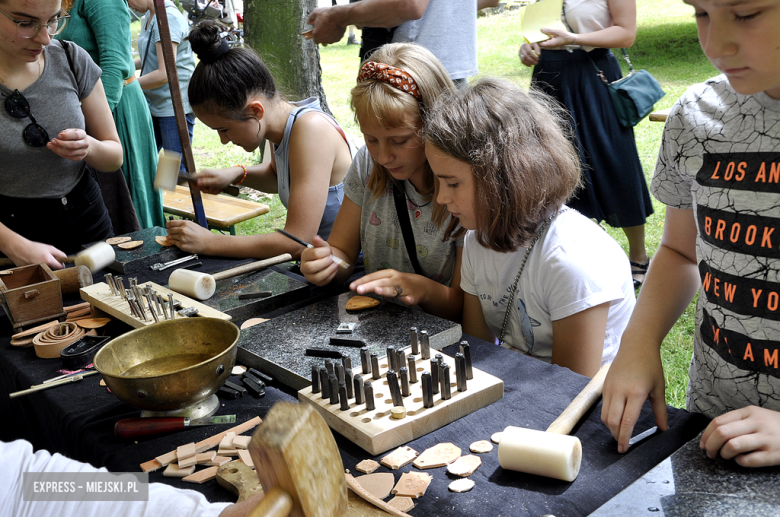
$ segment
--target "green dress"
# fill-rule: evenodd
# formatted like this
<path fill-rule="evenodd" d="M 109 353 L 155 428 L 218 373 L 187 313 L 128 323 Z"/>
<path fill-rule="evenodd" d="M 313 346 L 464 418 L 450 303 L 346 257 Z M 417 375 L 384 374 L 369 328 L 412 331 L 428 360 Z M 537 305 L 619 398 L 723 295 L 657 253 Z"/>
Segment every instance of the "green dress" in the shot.
<path fill-rule="evenodd" d="M 69 12 L 71 17 L 65 29 L 57 38 L 72 41 L 86 50 L 103 72 L 101 77 L 109 106 L 112 111 L 124 154 L 123 170 L 140 223 L 143 228 L 154 226 L 165 226 L 161 193 L 154 191 L 153 184 L 157 163 L 157 155 L 151 116 L 144 94 L 137 80 L 125 86 L 123 81 L 135 74 L 130 27 L 131 17 L 126 0 L 75 0 Z"/>

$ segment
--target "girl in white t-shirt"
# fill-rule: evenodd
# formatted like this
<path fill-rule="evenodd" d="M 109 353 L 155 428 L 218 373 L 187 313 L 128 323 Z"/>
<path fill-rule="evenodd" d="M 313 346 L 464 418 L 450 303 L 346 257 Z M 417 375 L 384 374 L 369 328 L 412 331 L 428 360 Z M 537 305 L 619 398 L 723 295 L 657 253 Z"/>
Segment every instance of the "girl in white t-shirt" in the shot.
<path fill-rule="evenodd" d="M 595 223 L 563 204 L 581 183 L 577 153 L 567 139 L 558 108 L 541 94 L 529 95 L 514 85 L 488 79 L 440 98 L 427 115 L 424 132 L 428 161 L 437 177 L 437 202 L 447 206 L 453 217 L 453 225 L 459 223 L 469 231 L 465 238 L 460 282 L 464 293 L 463 332 L 502 345 L 591 377 L 613 358 L 635 303 L 629 263 L 619 245 Z"/>

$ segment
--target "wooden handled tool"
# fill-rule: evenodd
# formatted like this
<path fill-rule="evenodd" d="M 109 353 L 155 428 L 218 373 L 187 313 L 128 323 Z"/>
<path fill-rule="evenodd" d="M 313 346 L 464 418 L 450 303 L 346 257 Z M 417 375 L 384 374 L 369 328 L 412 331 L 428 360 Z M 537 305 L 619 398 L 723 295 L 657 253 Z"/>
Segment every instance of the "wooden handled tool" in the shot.
<path fill-rule="evenodd" d="M 115 253 L 112 246 L 104 242 L 99 242 L 88 248 L 83 250 L 76 255 L 68 256 L 61 260 L 64 263 L 71 263 L 75 262 L 77 266 L 85 266 L 93 273 L 105 268 L 114 262 L 115 258 Z M 5 267 L 14 265 L 10 259 L 5 258 L 0 260 L 0 267 Z"/>
<path fill-rule="evenodd" d="M 231 277 L 256 271 L 275 264 L 292 260 L 291 254 L 283 254 L 278 256 L 254 262 L 217 273 L 213 275 L 184 269 L 178 269 L 171 273 L 168 284 L 170 289 L 179 293 L 201 300 L 205 300 L 211 297 L 216 290 L 216 282 Z"/>
<path fill-rule="evenodd" d="M 76 255 L 66 257 L 62 262 L 75 262 L 76 266 L 85 266 L 93 273 L 105 268 L 114 262 L 115 258 L 115 252 L 113 247 L 105 242 L 99 242 L 83 250 Z"/>
<path fill-rule="evenodd" d="M 185 180 L 191 183 L 197 183 L 197 177 L 192 174 L 180 172 L 181 159 L 182 157 L 180 153 L 171 150 L 161 149 L 158 156 L 158 164 L 154 182 L 154 187 L 159 190 L 175 191 L 178 180 Z M 238 196 L 240 192 L 238 186 L 229 185 L 222 191 L 232 196 Z"/>
<path fill-rule="evenodd" d="M 286 253 L 277 256 L 247 264 L 217 273 L 211 276 L 217 281 L 247 273 L 256 271 L 273 265 L 292 260 L 292 256 Z"/>
<path fill-rule="evenodd" d="M 611 365 L 605 365 L 599 371 L 554 422 L 548 428 L 545 432 L 541 431 L 510 426 L 505 429 L 500 440 L 498 451 L 499 462 L 502 468 L 559 479 L 570 482 L 576 479 L 581 465 L 582 449 L 579 439 L 568 435 L 581 418 L 601 396 L 604 380 Z"/>
<path fill-rule="evenodd" d="M 235 415 L 222 415 L 215 417 L 211 417 L 200 420 L 192 421 L 187 417 L 124 418 L 117 421 L 114 427 L 115 434 L 118 438 L 125 439 L 132 439 L 143 438 L 151 436 L 183 430 L 189 427 L 193 427 L 218 424 L 230 424 L 235 422 Z"/>
<path fill-rule="evenodd" d="M 253 435 L 249 448 L 258 477 L 266 495 L 252 512 L 250 517 L 342 517 L 347 511 L 347 488 L 342 461 L 333 435 L 322 417 L 309 405 L 293 403 L 277 403 L 268 413 L 264 422 Z"/>

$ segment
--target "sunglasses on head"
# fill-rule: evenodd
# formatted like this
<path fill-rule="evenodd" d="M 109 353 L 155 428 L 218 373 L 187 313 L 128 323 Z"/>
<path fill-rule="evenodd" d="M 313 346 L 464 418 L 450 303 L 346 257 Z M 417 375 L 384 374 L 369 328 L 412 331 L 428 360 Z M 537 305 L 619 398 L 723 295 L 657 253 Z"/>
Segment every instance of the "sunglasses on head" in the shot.
<path fill-rule="evenodd" d="M 36 122 L 35 118 L 31 114 L 29 102 L 17 89 L 11 95 L 7 97 L 4 104 L 6 112 L 12 117 L 22 119 L 29 118 L 32 122 L 24 128 L 22 135 L 24 142 L 31 147 L 44 147 L 50 139 L 46 130 Z"/>

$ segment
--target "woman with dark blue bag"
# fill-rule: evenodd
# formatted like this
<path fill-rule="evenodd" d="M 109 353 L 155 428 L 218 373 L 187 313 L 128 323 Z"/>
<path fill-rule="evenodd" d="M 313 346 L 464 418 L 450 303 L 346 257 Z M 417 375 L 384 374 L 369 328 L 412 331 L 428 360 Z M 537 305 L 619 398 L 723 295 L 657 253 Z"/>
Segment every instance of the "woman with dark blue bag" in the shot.
<path fill-rule="evenodd" d="M 542 29 L 551 38 L 543 42 L 522 45 L 519 52 L 520 61 L 526 66 L 534 66 L 531 84 L 558 99 L 570 112 L 582 164 L 583 187 L 568 204 L 588 217 L 623 229 L 629 242 L 629 255 L 635 287 L 640 287 L 650 262 L 645 246 L 645 223 L 653 208 L 639 158 L 632 128 L 623 126 L 618 119 L 608 89 L 594 68 L 594 63 L 610 83 L 621 77 L 620 65 L 609 49 L 631 47 L 636 35 L 636 0 L 565 0 L 563 22 L 570 30 Z"/>

